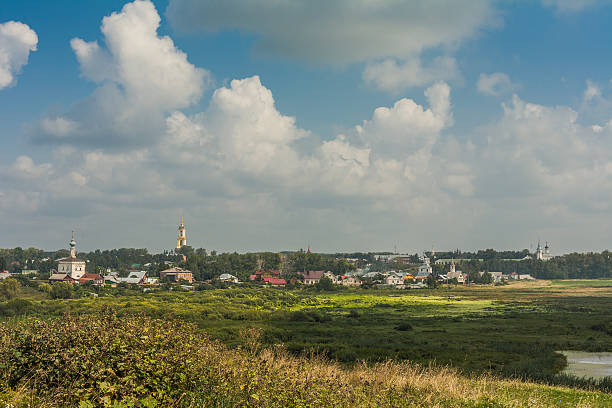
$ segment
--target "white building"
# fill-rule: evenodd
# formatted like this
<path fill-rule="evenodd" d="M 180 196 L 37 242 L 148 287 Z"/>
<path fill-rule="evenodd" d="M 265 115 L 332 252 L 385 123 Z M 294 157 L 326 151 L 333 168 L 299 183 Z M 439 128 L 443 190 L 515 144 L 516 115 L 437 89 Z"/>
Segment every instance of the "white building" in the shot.
<path fill-rule="evenodd" d="M 333 282 L 331 283 L 337 284 L 339 283 L 338 278 L 337 276 L 330 271 L 326 271 L 323 276 L 327 277 L 328 278 Z"/>
<path fill-rule="evenodd" d="M 238 283 L 239 281 L 237 277 L 233 275 L 226 273 L 224 273 L 219 276 L 219 279 L 221 282 Z"/>
<path fill-rule="evenodd" d="M 358 276 L 354 275 L 344 275 L 346 276 L 341 276 L 341 284 L 344 286 L 359 286 L 361 285 L 361 281 Z"/>
<path fill-rule="evenodd" d="M 58 260 L 58 274 L 64 274 L 75 280 L 80 279 L 86 272 L 86 262 L 76 257 L 76 243 L 74 239 L 74 230 L 72 233 L 72 239 L 70 242 L 70 257 L 62 258 Z"/>
<path fill-rule="evenodd" d="M 464 276 L 462 272 L 463 271 L 457 271 L 455 265 L 454 260 L 451 262 L 449 271 L 446 276 L 448 280 L 456 279 L 458 283 L 463 284 L 465 283 Z"/>
<path fill-rule="evenodd" d="M 430 264 L 430 260 L 424 253 L 422 259 L 422 264 L 420 265 L 418 270 L 417 277 L 427 277 L 432 274 L 432 268 Z"/>
<path fill-rule="evenodd" d="M 550 248 L 548 244 L 548 242 L 547 241 L 543 250 L 539 241 L 538 242 L 538 246 L 536 250 L 535 257 L 536 261 L 537 260 L 547 261 L 553 258 L 553 256 L 550 252 Z"/>
<path fill-rule="evenodd" d="M 404 283 L 403 278 L 394 272 L 391 272 L 385 276 L 385 285 L 402 286 L 403 288 Z"/>

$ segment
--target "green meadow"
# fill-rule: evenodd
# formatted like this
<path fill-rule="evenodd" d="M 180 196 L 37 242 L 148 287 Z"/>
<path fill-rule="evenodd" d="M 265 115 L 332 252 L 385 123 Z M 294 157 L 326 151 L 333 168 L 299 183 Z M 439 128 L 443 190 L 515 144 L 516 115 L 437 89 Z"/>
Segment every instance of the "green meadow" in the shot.
<path fill-rule="evenodd" d="M 191 292 L 161 291 L 144 293 L 122 288 L 101 290 L 97 297 L 83 297 L 78 299 L 54 300 L 32 290 L 19 298 L 0 304 L 0 313 L 6 316 L 34 315 L 44 317 L 57 317 L 67 312 L 75 314 L 97 314 L 110 309 L 121 315 L 143 314 L 155 318 L 175 317 L 192 323 L 212 338 L 232 348 L 244 345 L 243 330 L 252 328 L 262 330 L 260 341 L 264 347 L 279 345 L 294 355 L 320 355 L 348 367 L 362 360 L 371 363 L 388 360 L 407 361 L 423 365 L 449 366 L 467 375 L 487 373 L 506 378 L 525 378 L 538 381 L 568 381 L 556 375 L 565 365 L 565 358 L 556 350 L 612 351 L 612 289 L 601 285 L 601 281 L 589 281 L 577 286 L 537 281 L 515 283 L 503 286 L 444 287 L 433 290 L 404 290 L 356 289 L 321 292 L 309 289 L 296 290 L 238 286 L 230 289 L 214 289 Z"/>
<path fill-rule="evenodd" d="M 557 286 L 572 286 L 595 287 L 612 287 L 612 280 L 608 279 L 575 279 L 571 280 L 559 280 L 551 281 L 551 284 Z"/>

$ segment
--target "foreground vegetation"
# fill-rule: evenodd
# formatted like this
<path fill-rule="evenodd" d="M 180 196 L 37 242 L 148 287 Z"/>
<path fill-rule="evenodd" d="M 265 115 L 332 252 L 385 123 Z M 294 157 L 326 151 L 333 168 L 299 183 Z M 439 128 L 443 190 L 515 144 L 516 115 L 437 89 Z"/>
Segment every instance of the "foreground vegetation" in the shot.
<path fill-rule="evenodd" d="M 361 361 L 376 362 L 405 360 L 425 366 L 432 364 L 451 367 L 466 375 L 489 373 L 502 377 L 568 385 L 612 392 L 611 380 L 589 381 L 558 375 L 566 360 L 557 350 L 612 351 L 612 289 L 594 280 L 589 286 L 553 285 L 549 282 L 518 282 L 505 286 L 447 286 L 434 290 L 395 290 L 357 289 L 320 292 L 312 288 L 290 290 L 247 286 L 186 292 L 162 290 L 144 293 L 140 289 L 79 287 L 78 291 L 70 293 L 71 284 L 40 285 L 37 289 L 23 287 L 8 300 L 0 303 L 0 315 L 6 318 L 28 316 L 47 318 L 61 317 L 65 313 L 97 315 L 110 308 L 120 316 L 141 314 L 154 318 L 175 318 L 194 323 L 211 337 L 232 348 L 246 345 L 240 333 L 247 329 L 260 329 L 262 346 L 271 347 L 281 344 L 286 351 L 297 356 L 316 353 L 348 367 Z M 61 299 L 61 297 L 82 296 L 76 299 Z"/>
<path fill-rule="evenodd" d="M 12 320 L 0 325 L 0 404 L 13 407 L 30 406 L 61 407 L 125 406 L 298 407 L 526 407 L 609 407 L 612 403 L 612 396 L 608 394 L 495 379 L 485 375 L 466 377 L 449 368 L 425 368 L 409 363 L 382 362 L 374 365 L 358 364 L 351 368 L 346 368 L 320 357 L 295 357 L 281 347 L 262 348 L 259 341 L 260 331 L 253 329 L 240 331 L 245 346 L 232 350 L 206 337 L 196 326 L 177 319 L 156 320 L 142 316 L 121 316 L 105 311 L 96 315 L 68 316 L 47 320 L 28 318 Z"/>

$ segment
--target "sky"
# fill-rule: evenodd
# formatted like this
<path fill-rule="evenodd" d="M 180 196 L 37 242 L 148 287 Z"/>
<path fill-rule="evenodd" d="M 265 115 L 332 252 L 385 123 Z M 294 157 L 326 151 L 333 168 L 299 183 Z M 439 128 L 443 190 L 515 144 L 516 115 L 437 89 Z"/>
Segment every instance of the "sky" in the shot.
<path fill-rule="evenodd" d="M 220 251 L 274 251 L 307 248 L 320 252 L 394 250 L 411 253 L 427 250 L 534 249 L 538 241 L 548 241 L 554 254 L 612 249 L 612 25 L 611 0 L 472 1 L 344 0 L 261 0 L 67 1 L 3 1 L 0 7 L 0 247 L 65 248 L 74 229 L 79 250 L 137 247 L 157 252 L 175 247 L 179 216 L 184 217 L 189 245 Z"/>

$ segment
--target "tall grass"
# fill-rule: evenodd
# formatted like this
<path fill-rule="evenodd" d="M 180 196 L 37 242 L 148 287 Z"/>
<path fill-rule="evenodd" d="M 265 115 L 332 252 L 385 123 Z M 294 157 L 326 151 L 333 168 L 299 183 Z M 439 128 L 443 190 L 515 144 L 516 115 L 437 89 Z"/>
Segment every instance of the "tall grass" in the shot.
<path fill-rule="evenodd" d="M 349 369 L 317 355 L 297 356 L 290 354 L 281 346 L 263 348 L 260 341 L 262 333 L 256 329 L 246 329 L 241 332 L 244 346 L 233 350 L 211 340 L 192 324 L 173 319 L 159 320 L 137 315 L 119 317 L 110 311 L 98 315 L 66 316 L 57 319 L 43 320 L 29 318 L 0 324 L 0 405 L 53 407 L 76 406 L 84 407 L 103 406 L 184 407 L 436 407 L 604 407 L 612 405 L 612 395 L 523 383 L 519 380 L 503 381 L 486 375 L 466 377 L 451 368 L 431 367 L 388 361 L 372 364 L 359 363 Z"/>

